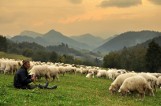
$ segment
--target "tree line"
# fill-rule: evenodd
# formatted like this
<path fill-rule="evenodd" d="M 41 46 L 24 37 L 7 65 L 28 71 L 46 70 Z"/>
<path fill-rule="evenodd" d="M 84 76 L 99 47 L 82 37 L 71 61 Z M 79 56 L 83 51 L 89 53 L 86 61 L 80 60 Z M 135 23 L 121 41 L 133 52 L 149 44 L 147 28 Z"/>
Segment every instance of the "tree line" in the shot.
<path fill-rule="evenodd" d="M 1 35 L 0 36 L 0 51 L 2 51 L 6 52 L 7 50 L 7 41 L 6 37 L 5 37 Z"/>
<path fill-rule="evenodd" d="M 124 47 L 122 50 L 118 51 L 110 52 L 108 55 L 104 56 L 103 62 L 103 66 L 107 68 L 114 68 L 125 69 L 130 71 L 143 72 L 161 72 L 161 47 L 153 40 L 148 44 L 148 48 L 140 46 L 137 46 L 132 48 L 128 48 Z"/>
<path fill-rule="evenodd" d="M 13 42 L 5 37 L 5 36 L 0 35 L 0 51 L 2 51 L 8 53 L 12 53 L 21 55 L 32 58 L 32 60 L 36 61 L 49 62 L 59 62 L 72 64 L 89 65 L 97 65 L 97 62 L 89 60 L 90 59 L 85 59 L 77 58 L 71 55 L 65 54 L 68 53 L 71 51 L 81 56 L 83 55 L 79 53 L 79 52 L 73 49 L 68 47 L 68 45 L 63 43 L 57 46 L 54 46 L 44 47 L 38 44 L 33 42 L 33 43 L 26 42 L 18 43 Z"/>
<path fill-rule="evenodd" d="M 143 72 L 161 72 L 161 48 L 158 43 L 156 43 L 153 39 L 148 45 L 148 47 L 141 46 L 137 46 L 130 48 L 126 48 L 125 46 L 122 50 L 110 52 L 109 54 L 105 55 L 103 59 L 103 67 L 108 68 L 112 68 L 125 69 L 130 71 Z M 102 64 L 98 64 L 101 62 L 96 58 L 95 60 L 90 60 L 87 56 L 85 61 L 79 58 L 76 58 L 73 56 L 65 54 L 59 54 L 55 51 L 61 52 L 59 51 L 68 52 L 70 50 L 75 53 L 76 53 L 81 56 L 83 54 L 81 54 L 73 49 L 68 47 L 68 45 L 62 43 L 61 45 L 55 46 L 44 47 L 33 42 L 33 43 L 24 42 L 20 43 L 15 43 L 9 40 L 4 36 L 0 35 L 0 51 L 6 52 L 9 53 L 19 54 L 27 57 L 31 57 L 33 59 L 32 60 L 36 61 L 49 62 L 47 61 L 54 62 L 59 62 L 73 64 L 92 65 L 101 66 Z"/>

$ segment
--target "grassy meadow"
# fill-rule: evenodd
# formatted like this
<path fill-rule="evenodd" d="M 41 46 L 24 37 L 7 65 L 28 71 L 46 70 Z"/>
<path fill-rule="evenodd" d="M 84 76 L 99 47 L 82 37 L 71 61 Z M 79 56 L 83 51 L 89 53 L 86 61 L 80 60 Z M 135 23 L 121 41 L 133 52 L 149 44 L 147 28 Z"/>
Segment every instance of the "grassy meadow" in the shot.
<path fill-rule="evenodd" d="M 60 81 L 53 81 L 49 83 L 49 87 L 53 85 L 58 85 L 58 88 L 53 90 L 44 89 L 40 89 L 36 88 L 32 90 L 28 90 L 16 89 L 12 86 L 13 80 L 13 75 L 6 75 L 0 74 L 0 106 L 161 106 L 161 91 L 159 88 L 156 94 L 155 92 L 155 97 L 147 96 L 142 100 L 138 99 L 138 95 L 131 95 L 123 97 L 118 94 L 112 95 L 108 92 L 108 89 L 112 81 L 106 79 L 100 78 L 89 79 L 84 76 L 86 75 L 81 75 L 79 74 L 75 75 L 71 74 L 67 74 L 64 76 L 60 75 Z M 45 83 L 45 79 L 42 78 L 37 84 L 43 84 Z"/>
<path fill-rule="evenodd" d="M 28 58 L 24 56 L 15 54 L 11 54 L 2 52 L 0 52 L 0 58 L 4 58 L 15 59 L 20 59 L 21 60 L 26 59 L 33 60 L 30 58 Z"/>

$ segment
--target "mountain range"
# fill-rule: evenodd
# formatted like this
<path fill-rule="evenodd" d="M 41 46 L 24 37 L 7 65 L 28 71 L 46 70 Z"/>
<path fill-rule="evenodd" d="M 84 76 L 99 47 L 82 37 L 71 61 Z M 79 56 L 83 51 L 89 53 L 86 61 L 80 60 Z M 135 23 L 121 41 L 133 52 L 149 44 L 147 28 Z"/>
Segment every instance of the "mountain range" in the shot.
<path fill-rule="evenodd" d="M 26 30 L 22 32 L 18 35 L 26 35 L 26 36 L 34 38 L 43 36 L 43 34 L 31 31 Z"/>
<path fill-rule="evenodd" d="M 72 36 L 71 38 L 77 41 L 78 42 L 80 42 L 88 45 L 93 48 L 93 49 L 98 47 L 104 43 L 105 43 L 105 40 L 99 37 L 96 37 L 88 33 L 83 35 L 77 36 Z"/>
<path fill-rule="evenodd" d="M 69 47 L 79 50 L 88 50 L 94 52 L 99 52 L 103 54 L 106 54 L 112 51 L 120 50 L 121 49 L 125 47 L 130 47 L 140 44 L 156 37 L 161 36 L 161 32 L 145 30 L 143 31 L 131 31 L 122 33 L 116 36 L 116 35 L 106 39 L 103 39 L 99 37 L 94 36 L 90 34 L 85 34 L 77 36 L 73 36 L 69 37 L 59 32 L 54 30 L 50 30 L 50 31 L 44 34 L 36 33 L 38 32 L 28 31 L 24 31 L 22 32 L 18 35 L 11 38 L 12 41 L 17 42 L 34 42 L 46 47 L 51 45 L 54 46 L 62 44 L 62 43 L 67 44 L 68 44 Z"/>
<path fill-rule="evenodd" d="M 161 46 L 161 36 L 157 37 L 156 37 L 152 39 L 148 40 L 147 41 L 132 47 L 133 48 L 137 47 L 138 49 L 138 47 L 143 48 L 148 48 L 149 44 L 152 40 L 160 46 Z"/>
<path fill-rule="evenodd" d="M 44 34 L 42 34 L 30 31 L 24 31 L 20 33 L 21 34 L 15 36 L 11 38 L 12 41 L 17 42 L 34 42 L 39 44 L 43 46 L 57 45 L 61 45 L 59 44 L 64 43 L 70 45 L 68 46 L 79 50 L 83 49 L 87 50 L 91 50 L 97 47 L 96 46 L 96 45 L 100 45 L 102 41 L 104 40 L 98 37 L 97 38 L 89 34 L 90 35 L 85 34 L 87 35 L 83 35 L 80 37 L 71 37 L 71 38 L 66 36 L 59 32 L 54 30 L 50 30 L 50 31 Z M 84 40 L 85 38 L 87 42 L 83 42 Z M 88 43 L 92 41 L 94 43 Z M 95 46 L 92 45 L 94 44 Z M 81 41 L 80 39 L 81 37 Z"/>
<path fill-rule="evenodd" d="M 134 46 L 138 44 L 140 44 L 148 40 L 152 39 L 156 37 L 161 36 L 161 33 L 160 32 L 152 31 L 140 31 L 138 32 L 132 31 L 128 32 L 126 32 L 119 35 L 115 37 L 109 41 L 105 43 L 99 47 L 93 50 L 95 52 L 100 52 L 104 54 L 104 53 L 106 54 L 112 51 L 114 51 L 122 49 L 125 47 L 130 47 Z"/>

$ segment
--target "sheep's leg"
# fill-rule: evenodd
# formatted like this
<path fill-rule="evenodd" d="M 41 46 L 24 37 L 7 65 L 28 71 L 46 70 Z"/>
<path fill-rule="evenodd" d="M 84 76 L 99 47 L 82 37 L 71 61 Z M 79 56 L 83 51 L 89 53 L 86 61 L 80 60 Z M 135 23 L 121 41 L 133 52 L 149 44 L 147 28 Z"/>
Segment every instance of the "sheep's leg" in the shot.
<path fill-rule="evenodd" d="M 56 76 L 57 81 L 61 81 L 59 79 L 58 73 Z"/>

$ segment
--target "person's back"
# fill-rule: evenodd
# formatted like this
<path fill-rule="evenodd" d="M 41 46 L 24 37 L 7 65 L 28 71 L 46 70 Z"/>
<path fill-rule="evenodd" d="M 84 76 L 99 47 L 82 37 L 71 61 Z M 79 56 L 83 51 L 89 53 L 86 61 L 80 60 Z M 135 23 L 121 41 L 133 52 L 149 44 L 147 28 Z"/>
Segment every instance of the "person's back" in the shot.
<path fill-rule="evenodd" d="M 27 80 L 28 74 L 24 67 L 23 66 L 15 73 L 14 80 L 14 87 L 19 88 L 24 87 L 22 86 L 27 86 L 28 84 L 26 80 Z M 28 82 L 32 82 L 30 79 Z"/>
<path fill-rule="evenodd" d="M 14 80 L 14 87 L 16 88 L 20 88 L 25 89 L 30 88 L 29 83 L 33 82 L 34 78 L 30 78 L 32 77 L 28 74 L 27 69 L 31 68 L 30 67 L 30 65 L 29 61 L 23 61 L 23 64 L 21 68 L 15 73 Z"/>

